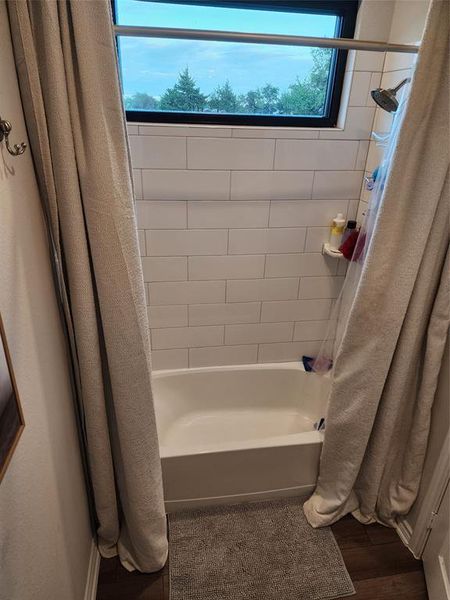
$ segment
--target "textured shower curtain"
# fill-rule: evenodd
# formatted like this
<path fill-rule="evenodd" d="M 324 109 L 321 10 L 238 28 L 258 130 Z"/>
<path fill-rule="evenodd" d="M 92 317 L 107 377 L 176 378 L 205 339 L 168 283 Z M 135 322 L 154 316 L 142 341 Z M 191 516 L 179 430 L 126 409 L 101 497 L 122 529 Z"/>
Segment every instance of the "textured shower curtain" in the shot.
<path fill-rule="evenodd" d="M 78 1 L 74 0 L 9 0 L 8 7 L 17 69 L 31 147 L 48 229 L 59 293 L 70 346 L 80 428 L 85 442 L 85 462 L 88 466 L 94 498 L 99 548 L 104 556 L 119 555 L 126 568 L 154 572 L 162 567 L 168 555 L 160 462 L 151 389 L 150 345 L 142 274 L 138 248 L 126 134 L 117 70 L 109 0 Z"/>
<path fill-rule="evenodd" d="M 309 522 L 315 527 L 331 524 L 350 511 L 363 522 L 377 521 L 393 527 L 397 517 L 408 513 L 417 495 L 427 446 L 432 406 L 449 326 L 449 43 L 450 36 L 449 13 L 450 3 L 446 0 L 434 0 L 431 7 L 401 131 L 360 280 L 335 363 L 318 483 L 315 492 L 303 507 Z"/>

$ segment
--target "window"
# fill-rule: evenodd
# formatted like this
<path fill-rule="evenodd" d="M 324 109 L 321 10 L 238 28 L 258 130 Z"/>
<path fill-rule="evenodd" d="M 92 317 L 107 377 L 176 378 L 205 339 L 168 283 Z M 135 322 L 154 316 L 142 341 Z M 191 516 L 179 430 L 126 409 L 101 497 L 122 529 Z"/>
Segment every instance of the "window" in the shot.
<path fill-rule="evenodd" d="M 353 37 L 358 4 L 357 0 L 165 0 L 112 0 L 116 31 L 123 96 L 128 120 L 152 122 L 315 127 L 334 127 L 337 120 L 347 52 L 342 50 L 264 43 L 220 40 L 220 31 L 243 33 L 324 37 Z M 208 31 L 207 39 L 193 39 L 190 30 Z M 153 29 L 143 31 L 146 27 L 178 29 L 170 32 Z"/>

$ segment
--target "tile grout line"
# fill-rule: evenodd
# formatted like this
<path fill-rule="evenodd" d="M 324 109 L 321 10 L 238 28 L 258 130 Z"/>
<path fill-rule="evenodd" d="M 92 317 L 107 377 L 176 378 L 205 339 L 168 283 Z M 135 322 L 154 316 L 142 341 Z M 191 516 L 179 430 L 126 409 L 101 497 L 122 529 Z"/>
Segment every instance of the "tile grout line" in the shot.
<path fill-rule="evenodd" d="M 315 167 L 303 168 L 284 168 L 280 169 L 262 168 L 253 169 L 249 168 L 232 168 L 189 168 L 191 169 L 172 167 L 133 167 L 133 170 L 147 171 L 151 172 L 160 171 L 171 173 L 170 172 L 206 173 L 210 174 L 215 173 L 221 173 L 221 174 L 230 172 L 243 173 L 249 172 L 250 173 L 311 173 L 315 171 L 322 172 L 322 171 L 329 172 L 355 171 L 355 168 L 319 168 Z M 373 141 L 369 138 L 357 138 L 359 139 L 347 140 L 323 140 L 325 143 L 330 142 L 350 141 L 357 145 L 361 140 L 362 142 Z M 313 141 L 311 140 L 303 140 L 306 141 Z"/>
<path fill-rule="evenodd" d="M 302 276 L 299 276 L 299 279 L 297 291 L 297 299 L 301 299 L 300 296 L 300 291 Z"/>
<path fill-rule="evenodd" d="M 309 199 L 313 200 L 315 183 L 316 178 L 316 174 L 317 170 L 314 170 L 313 173 L 313 175 L 311 187 Z"/>

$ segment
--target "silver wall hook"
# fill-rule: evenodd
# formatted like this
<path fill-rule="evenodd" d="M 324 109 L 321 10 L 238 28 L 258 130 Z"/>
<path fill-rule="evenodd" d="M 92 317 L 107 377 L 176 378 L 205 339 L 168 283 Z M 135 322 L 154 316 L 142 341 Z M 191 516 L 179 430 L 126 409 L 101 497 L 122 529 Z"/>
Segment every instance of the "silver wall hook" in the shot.
<path fill-rule="evenodd" d="M 4 140 L 6 147 L 8 151 L 11 155 L 16 156 L 22 155 L 25 151 L 27 147 L 26 143 L 15 144 L 12 148 L 9 142 L 9 135 L 12 129 L 12 127 L 9 121 L 5 120 L 0 117 L 0 142 Z"/>

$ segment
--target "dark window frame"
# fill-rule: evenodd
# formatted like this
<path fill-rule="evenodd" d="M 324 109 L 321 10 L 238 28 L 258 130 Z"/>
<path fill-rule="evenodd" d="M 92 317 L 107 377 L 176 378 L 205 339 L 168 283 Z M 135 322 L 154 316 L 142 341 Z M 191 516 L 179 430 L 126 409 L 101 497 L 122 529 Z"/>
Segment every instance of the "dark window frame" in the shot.
<path fill-rule="evenodd" d="M 231 126 L 301 127 L 306 128 L 329 128 L 336 127 L 340 107 L 348 50 L 337 50 L 333 55 L 333 63 L 330 69 L 327 102 L 327 114 L 321 117 L 304 116 L 255 115 L 237 114 L 175 112 L 161 111 L 127 110 L 126 115 L 127 121 L 134 122 L 177 124 L 195 124 Z M 359 0 L 206 0 L 151 0 L 155 2 L 176 4 L 203 5 L 218 7 L 241 8 L 256 10 L 260 9 L 277 11 L 281 8 L 285 11 L 320 14 L 330 14 L 340 17 L 337 27 L 336 37 L 353 38 L 359 4 Z M 117 19 L 115 4 L 115 0 L 111 0 L 114 23 Z"/>

